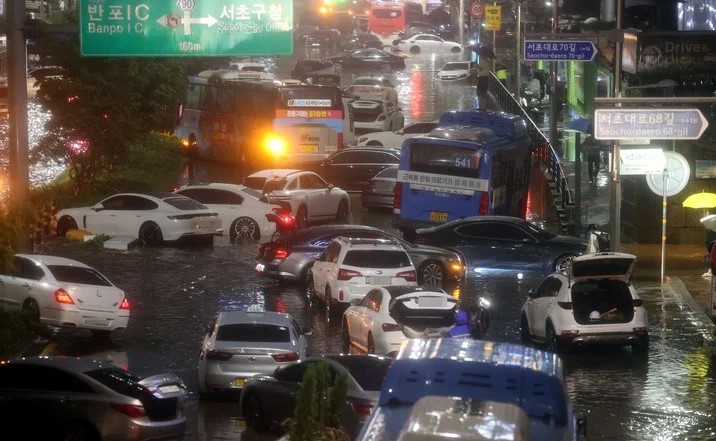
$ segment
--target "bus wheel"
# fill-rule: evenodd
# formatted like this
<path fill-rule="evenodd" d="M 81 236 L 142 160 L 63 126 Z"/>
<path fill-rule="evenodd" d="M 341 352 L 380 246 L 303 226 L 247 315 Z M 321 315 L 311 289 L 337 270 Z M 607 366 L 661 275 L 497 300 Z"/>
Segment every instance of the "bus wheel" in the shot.
<path fill-rule="evenodd" d="M 414 46 L 410 48 L 410 53 L 413 54 L 419 54 L 420 52 L 421 51 L 419 46 Z"/>

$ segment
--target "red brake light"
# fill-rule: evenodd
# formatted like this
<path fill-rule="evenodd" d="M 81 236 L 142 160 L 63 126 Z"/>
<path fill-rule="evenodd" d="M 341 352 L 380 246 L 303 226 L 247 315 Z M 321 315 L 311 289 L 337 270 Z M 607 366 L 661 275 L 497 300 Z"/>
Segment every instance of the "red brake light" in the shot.
<path fill-rule="evenodd" d="M 111 404 L 111 407 L 116 410 L 132 418 L 137 418 L 146 416 L 146 414 L 143 406 L 139 405 L 121 404 Z"/>
<path fill-rule="evenodd" d="M 271 354 L 272 358 L 277 362 L 285 362 L 298 361 L 300 357 L 298 353 L 292 352 L 290 353 L 281 353 Z"/>
<path fill-rule="evenodd" d="M 354 277 L 359 277 L 363 275 L 360 272 L 356 271 L 343 269 L 341 268 L 338 273 L 337 280 L 339 280 L 344 281 L 349 280 Z"/>
<path fill-rule="evenodd" d="M 119 309 L 125 310 L 129 310 L 130 308 L 130 304 L 127 298 L 125 297 L 122 301 L 119 307 Z"/>
<path fill-rule="evenodd" d="M 401 277 L 410 282 L 416 282 L 417 280 L 417 275 L 415 270 L 411 270 L 409 271 L 401 272 L 396 274 L 396 277 Z"/>
<path fill-rule="evenodd" d="M 279 248 L 275 250 L 274 253 L 275 258 L 280 259 L 285 259 L 289 254 L 288 250 L 284 248 Z"/>
<path fill-rule="evenodd" d="M 487 215 L 489 211 L 489 196 L 487 192 L 482 192 L 481 195 L 480 200 L 479 211 L 478 215 Z"/>
<path fill-rule="evenodd" d="M 213 350 L 209 350 L 206 354 L 207 361 L 208 360 L 212 360 L 225 361 L 229 360 L 232 356 L 233 354 L 225 352 L 217 351 Z"/>
<path fill-rule="evenodd" d="M 401 331 L 401 329 L 400 325 L 393 323 L 384 323 L 380 326 L 384 332 Z"/>
<path fill-rule="evenodd" d="M 570 302 L 560 302 L 562 301 L 558 302 L 558 306 L 566 310 L 571 310 L 572 308 L 572 303 Z"/>
<path fill-rule="evenodd" d="M 351 403 L 351 407 L 354 412 L 360 415 L 365 416 L 369 416 L 373 408 L 373 405 L 367 404 L 365 404 Z"/>
<path fill-rule="evenodd" d="M 55 297 L 55 301 L 61 304 L 74 304 L 74 302 L 69 294 L 63 289 L 59 289 L 54 292 Z"/>
<path fill-rule="evenodd" d="M 648 335 L 648 329 L 644 327 L 641 327 L 637 328 L 633 328 L 634 333 L 640 336 L 644 336 Z"/>

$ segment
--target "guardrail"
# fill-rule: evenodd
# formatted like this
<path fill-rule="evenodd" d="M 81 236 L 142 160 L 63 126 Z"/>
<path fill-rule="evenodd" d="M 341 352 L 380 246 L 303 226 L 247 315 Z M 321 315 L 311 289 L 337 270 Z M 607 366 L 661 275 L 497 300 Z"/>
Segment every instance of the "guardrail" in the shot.
<path fill-rule="evenodd" d="M 492 72 L 488 82 L 488 90 L 502 111 L 522 116 L 527 123 L 528 133 L 532 141 L 533 149 L 533 154 L 546 169 L 549 174 L 550 186 L 557 191 L 558 197 L 555 197 L 554 202 L 557 217 L 565 230 L 570 231 L 574 229 L 575 223 L 573 219 L 574 205 L 573 196 L 560 159 L 553 147 L 549 141 L 511 93 L 505 87 Z"/>

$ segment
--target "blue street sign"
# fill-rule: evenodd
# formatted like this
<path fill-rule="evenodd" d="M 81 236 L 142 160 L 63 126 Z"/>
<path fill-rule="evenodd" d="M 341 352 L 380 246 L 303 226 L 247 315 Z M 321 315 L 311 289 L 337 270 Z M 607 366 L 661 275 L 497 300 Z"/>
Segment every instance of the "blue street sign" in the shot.
<path fill-rule="evenodd" d="M 589 41 L 555 40 L 525 40 L 523 51 L 525 61 L 592 61 L 596 55 L 597 50 L 593 42 Z"/>
<path fill-rule="evenodd" d="M 708 126 L 708 122 L 699 109 L 693 108 L 648 108 L 642 109 L 632 108 L 628 109 L 620 108 L 612 109 L 596 109 L 594 117 L 594 138 L 601 140 L 657 139 L 666 140 L 692 140 L 699 139 Z"/>

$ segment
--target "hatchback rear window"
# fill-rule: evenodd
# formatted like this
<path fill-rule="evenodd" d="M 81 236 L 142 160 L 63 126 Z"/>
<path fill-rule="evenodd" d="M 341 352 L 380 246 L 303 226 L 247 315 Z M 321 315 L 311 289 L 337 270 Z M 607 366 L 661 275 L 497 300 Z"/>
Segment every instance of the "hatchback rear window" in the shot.
<path fill-rule="evenodd" d="M 351 266 L 369 268 L 404 268 L 412 265 L 409 257 L 407 253 L 403 251 L 379 250 L 349 250 L 343 260 L 343 264 Z"/>
<path fill-rule="evenodd" d="M 251 188 L 257 190 L 263 190 L 264 185 L 266 181 L 266 177 L 246 177 L 243 183 L 246 187 Z"/>
<path fill-rule="evenodd" d="M 291 342 L 289 329 L 285 326 L 281 326 L 265 324 L 255 324 L 247 323 L 245 324 L 232 324 L 219 326 L 216 339 L 218 341 L 251 342 Z"/>
<path fill-rule="evenodd" d="M 165 198 L 164 202 L 180 210 L 203 210 L 208 208 L 199 202 L 187 197 L 172 197 L 170 198 Z"/>
<path fill-rule="evenodd" d="M 56 280 L 60 282 L 102 286 L 112 286 L 112 284 L 100 273 L 97 270 L 90 268 L 62 265 L 46 265 Z"/>

